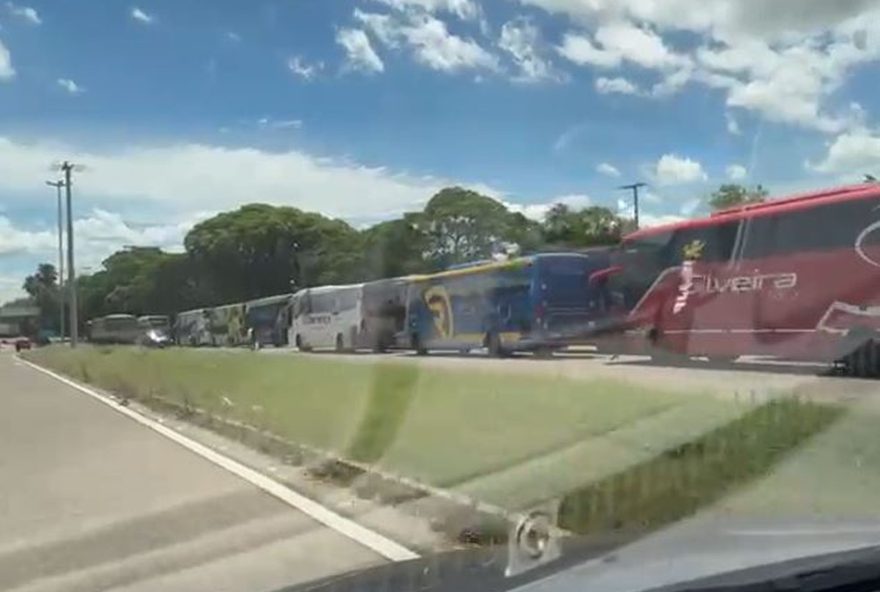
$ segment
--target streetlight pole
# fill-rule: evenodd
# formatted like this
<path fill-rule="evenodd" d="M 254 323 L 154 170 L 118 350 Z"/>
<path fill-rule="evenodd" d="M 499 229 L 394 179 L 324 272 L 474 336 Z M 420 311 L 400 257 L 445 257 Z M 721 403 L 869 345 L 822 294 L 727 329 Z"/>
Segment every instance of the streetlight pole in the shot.
<path fill-rule="evenodd" d="M 634 220 L 635 228 L 639 229 L 639 189 L 648 185 L 643 182 L 638 182 L 633 184 L 620 186 L 618 189 L 623 190 L 632 190 L 633 194 L 634 210 Z"/>
<path fill-rule="evenodd" d="M 57 201 L 58 248 L 59 265 L 58 270 L 59 294 L 60 299 L 59 312 L 59 336 L 63 340 L 65 332 L 65 318 L 64 307 L 66 299 L 65 294 L 64 269 L 63 240 L 63 221 L 62 198 L 62 193 L 61 189 L 65 186 L 65 181 L 46 181 L 46 185 L 56 187 Z"/>
<path fill-rule="evenodd" d="M 71 187 L 72 189 L 71 174 L 75 166 L 66 160 L 61 166 L 64 176 L 64 182 L 66 190 L 66 200 L 68 256 L 68 278 L 70 315 L 70 339 L 71 347 L 76 348 L 78 341 L 78 313 L 76 279 L 74 261 L 74 243 Z"/>

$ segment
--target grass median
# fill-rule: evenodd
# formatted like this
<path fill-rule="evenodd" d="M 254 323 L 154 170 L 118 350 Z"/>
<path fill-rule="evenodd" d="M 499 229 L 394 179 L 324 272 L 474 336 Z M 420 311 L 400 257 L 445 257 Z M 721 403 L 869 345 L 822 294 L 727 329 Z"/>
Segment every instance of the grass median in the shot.
<path fill-rule="evenodd" d="M 436 370 L 398 362 L 354 363 L 318 356 L 277 356 L 176 349 L 155 352 L 135 348 L 83 347 L 75 351 L 63 348 L 46 348 L 28 354 L 32 360 L 83 381 L 135 399 L 160 398 L 250 423 L 293 441 L 333 451 L 349 459 L 365 462 L 443 487 L 522 463 L 585 439 L 597 438 L 674 408 L 690 405 L 724 407 L 727 403 L 605 380 L 582 381 L 542 376 L 506 376 L 493 372 Z"/>

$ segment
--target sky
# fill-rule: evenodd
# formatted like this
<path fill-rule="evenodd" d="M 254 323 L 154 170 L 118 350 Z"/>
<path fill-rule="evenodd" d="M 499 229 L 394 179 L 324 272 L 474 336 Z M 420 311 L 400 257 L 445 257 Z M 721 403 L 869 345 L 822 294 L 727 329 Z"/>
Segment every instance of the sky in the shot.
<path fill-rule="evenodd" d="M 538 220 L 553 203 L 605 205 L 625 216 L 632 211 L 620 184 L 647 182 L 640 217 L 647 225 L 706 213 L 706 197 L 723 182 L 761 184 L 774 194 L 857 181 L 866 173 L 880 174 L 880 93 L 880 0 L 306 0 L 118 1 L 28 0 L 0 3 L 0 302 L 21 294 L 19 285 L 40 261 L 57 261 L 55 190 L 44 183 L 58 178 L 52 167 L 65 160 L 82 165 L 73 182 L 77 267 L 86 272 L 98 269 L 103 258 L 125 245 L 151 245 L 179 251 L 187 228 L 213 214 L 251 201 L 290 205 L 345 219 L 358 228 L 420 207 L 441 187 L 454 184 L 475 188 Z"/>

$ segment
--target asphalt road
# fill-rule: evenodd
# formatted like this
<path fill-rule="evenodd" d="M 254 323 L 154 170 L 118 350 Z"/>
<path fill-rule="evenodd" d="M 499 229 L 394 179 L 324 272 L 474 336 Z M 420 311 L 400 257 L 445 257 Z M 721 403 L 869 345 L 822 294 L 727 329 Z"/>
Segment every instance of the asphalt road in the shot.
<path fill-rule="evenodd" d="M 254 486 L 84 394 L 18 362 L 10 353 L 0 351 L 0 590 L 70 592 L 104 590 L 147 591 L 265 591 L 383 562 L 383 557 L 319 523 Z"/>

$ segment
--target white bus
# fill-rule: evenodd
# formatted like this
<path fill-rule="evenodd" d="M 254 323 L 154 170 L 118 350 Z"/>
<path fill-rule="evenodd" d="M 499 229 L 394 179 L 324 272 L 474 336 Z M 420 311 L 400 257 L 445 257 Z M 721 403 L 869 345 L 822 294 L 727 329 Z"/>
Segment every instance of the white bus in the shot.
<path fill-rule="evenodd" d="M 213 337 L 210 330 L 210 311 L 207 309 L 198 309 L 178 313 L 175 324 L 175 340 L 178 345 L 195 346 L 214 345 L 213 341 Z"/>
<path fill-rule="evenodd" d="M 302 351 L 331 348 L 337 351 L 351 350 L 359 346 L 359 332 L 362 326 L 362 306 L 363 284 L 343 286 L 331 286 L 303 289 L 293 296 L 291 304 L 291 326 L 289 332 L 289 343 L 295 344 Z"/>

